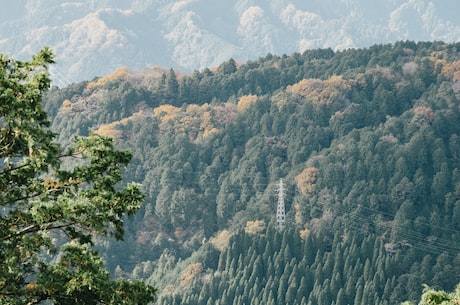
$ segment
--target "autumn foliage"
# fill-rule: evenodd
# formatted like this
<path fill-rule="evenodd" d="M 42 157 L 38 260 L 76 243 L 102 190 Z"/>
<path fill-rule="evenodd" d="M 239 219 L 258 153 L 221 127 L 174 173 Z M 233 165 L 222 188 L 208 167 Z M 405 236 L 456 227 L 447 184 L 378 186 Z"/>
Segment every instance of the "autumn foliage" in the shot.
<path fill-rule="evenodd" d="M 128 67 L 121 67 L 117 69 L 112 73 L 100 78 L 96 81 L 95 81 L 88 83 L 87 88 L 88 90 L 92 90 L 96 88 L 101 87 L 106 84 L 114 80 L 126 80 L 128 76 Z"/>
<path fill-rule="evenodd" d="M 245 95 L 241 97 L 240 98 L 238 102 L 238 112 L 241 112 L 245 110 L 251 106 L 251 105 L 257 101 L 257 96 L 255 95 Z"/>
<path fill-rule="evenodd" d="M 355 81 L 345 79 L 341 76 L 333 76 L 328 79 L 323 81 L 319 79 L 304 79 L 297 83 L 286 88 L 287 92 L 300 95 L 315 103 L 328 105 L 339 100 L 343 97 L 343 93 L 351 90 Z"/>
<path fill-rule="evenodd" d="M 187 286 L 202 273 L 203 269 L 203 265 L 200 262 L 189 265 L 181 274 L 180 279 L 180 285 L 183 287 Z"/>
<path fill-rule="evenodd" d="M 245 231 L 247 234 L 254 235 L 262 233 L 265 229 L 265 222 L 261 220 L 258 220 L 254 221 L 248 221 L 246 224 Z"/>
<path fill-rule="evenodd" d="M 209 137 L 220 133 L 221 129 L 229 120 L 233 120 L 236 116 L 235 110 L 231 107 L 225 105 L 213 106 L 206 103 L 201 105 L 191 104 L 184 108 L 177 107 L 167 104 L 156 107 L 153 111 L 153 116 L 161 121 L 160 130 L 165 131 L 171 128 L 177 133 L 184 133 L 188 135 L 191 141 L 196 142 L 200 142 Z"/>
<path fill-rule="evenodd" d="M 453 62 L 445 64 L 442 69 L 442 74 L 446 76 L 450 77 L 455 81 L 459 81 L 460 79 L 460 61 L 453 61 Z"/>
<path fill-rule="evenodd" d="M 300 191 L 303 195 L 308 195 L 314 191 L 316 184 L 315 186 L 316 179 L 318 175 L 318 169 L 314 167 L 309 167 L 304 169 L 301 173 L 296 176 L 296 180 L 297 186 Z"/>

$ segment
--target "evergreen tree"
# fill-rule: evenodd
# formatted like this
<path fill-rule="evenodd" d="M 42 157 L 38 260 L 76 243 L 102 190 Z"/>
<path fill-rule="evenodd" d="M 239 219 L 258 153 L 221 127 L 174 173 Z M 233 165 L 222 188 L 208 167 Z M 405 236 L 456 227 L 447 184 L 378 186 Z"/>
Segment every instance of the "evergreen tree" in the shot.
<path fill-rule="evenodd" d="M 29 61 L 19 61 L 0 55 L 0 115 L 1 119 L 0 144 L 0 157 L 3 162 L 0 173 L 0 303 L 5 304 L 32 304 L 50 302 L 58 304 L 148 304 L 153 300 L 156 290 L 138 281 L 113 280 L 93 246 L 95 236 L 113 235 L 117 240 L 123 237 L 123 218 L 136 212 L 139 208 L 143 198 L 138 186 L 131 183 L 123 188 L 115 187 L 121 180 L 121 169 L 131 160 L 131 153 L 115 150 L 111 139 L 100 136 L 76 139 L 75 146 L 64 153 L 54 141 L 54 134 L 50 131 L 47 116 L 42 108 L 42 94 L 50 85 L 48 66 L 53 63 L 54 56 L 50 48 L 44 48 Z M 71 160 L 69 166 L 62 166 L 65 160 Z M 81 158 L 84 162 L 71 163 Z"/>
<path fill-rule="evenodd" d="M 179 96 L 179 83 L 176 76 L 175 71 L 171 68 L 166 76 L 165 81 L 165 87 L 170 104 L 176 106 L 182 106 L 180 105 Z"/>

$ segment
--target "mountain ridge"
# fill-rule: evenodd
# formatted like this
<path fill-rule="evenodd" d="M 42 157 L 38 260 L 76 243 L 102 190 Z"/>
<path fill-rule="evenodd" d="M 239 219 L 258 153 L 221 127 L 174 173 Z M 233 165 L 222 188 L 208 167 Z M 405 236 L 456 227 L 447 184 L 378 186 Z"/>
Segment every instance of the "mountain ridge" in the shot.
<path fill-rule="evenodd" d="M 55 49 L 58 64 L 53 68 L 53 80 L 60 86 L 107 74 L 121 66 L 128 66 L 133 69 L 142 69 L 147 66 L 157 66 L 169 67 L 186 72 L 216 66 L 230 58 L 240 61 L 253 60 L 268 54 L 288 54 L 316 48 L 331 48 L 335 50 L 366 47 L 379 43 L 387 43 L 402 40 L 438 40 L 453 42 L 460 40 L 460 24 L 453 15 L 460 5 L 451 1 L 405 0 L 382 0 L 371 4 L 363 0 L 336 0 L 304 2 L 297 0 L 278 0 L 268 4 L 263 1 L 237 1 L 231 4 L 205 0 L 138 0 L 133 2 L 80 0 L 71 2 L 22 0 L 17 2 L 5 4 L 5 13 L 0 14 L 0 47 L 3 52 L 18 57 L 28 57 L 46 44 Z"/>

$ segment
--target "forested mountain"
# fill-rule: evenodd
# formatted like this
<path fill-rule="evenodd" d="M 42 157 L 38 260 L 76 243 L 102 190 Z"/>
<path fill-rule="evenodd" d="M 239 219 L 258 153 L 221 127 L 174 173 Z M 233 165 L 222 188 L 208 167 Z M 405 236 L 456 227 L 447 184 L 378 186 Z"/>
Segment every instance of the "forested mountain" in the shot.
<path fill-rule="evenodd" d="M 127 179 L 141 183 L 147 196 L 141 213 L 127 221 L 126 242 L 101 241 L 99 247 L 115 276 L 143 279 L 162 289 L 159 304 L 393 304 L 408 300 L 416 301 L 424 284 L 450 291 L 460 280 L 460 113 L 460 44 L 408 41 L 336 52 L 331 49 L 315 49 L 283 56 L 271 55 L 241 65 L 230 59 L 212 70 L 206 69 L 183 75 L 172 69 L 151 68 L 134 74 L 123 67 L 104 77 L 51 90 L 45 95 L 45 108 L 52 119 L 52 128 L 60 133 L 60 142 L 67 144 L 75 134 L 87 134 L 89 130 L 114 137 L 118 146 L 133 150 L 134 159 L 126 170 Z M 275 216 L 280 178 L 285 184 L 286 228 L 275 229 Z"/>
<path fill-rule="evenodd" d="M 451 0 L 374 0 L 274 0 L 270 1 L 252 0 L 223 1 L 207 0 L 137 0 L 133 1 L 115 0 L 16 0 L 3 2 L 0 14 L 0 50 L 15 57 L 29 57 L 45 45 L 49 45 L 56 51 L 58 64 L 51 69 L 54 82 L 62 87 L 71 83 L 107 74 L 117 67 L 127 66 L 133 69 L 141 69 L 148 66 L 174 67 L 186 72 L 218 65 L 231 57 L 240 62 L 256 59 L 267 54 L 288 54 L 314 48 L 331 48 L 335 50 L 368 47 L 377 43 L 386 43 L 402 40 L 435 40 L 453 42 L 460 40 L 460 23 L 456 13 L 460 10 L 460 2 Z"/>

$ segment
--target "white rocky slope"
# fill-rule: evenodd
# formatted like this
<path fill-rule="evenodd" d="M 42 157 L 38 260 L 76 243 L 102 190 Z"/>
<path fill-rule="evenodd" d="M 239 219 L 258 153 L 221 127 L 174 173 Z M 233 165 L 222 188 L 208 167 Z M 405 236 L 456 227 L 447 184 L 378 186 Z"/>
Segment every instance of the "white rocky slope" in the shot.
<path fill-rule="evenodd" d="M 444 0 L 429 1 L 425 0 L 270 0 L 180 0 L 80 0 L 70 1 L 48 0 L 16 0 L 3 3 L 0 12 L 0 52 L 23 58 L 27 58 L 46 44 L 54 48 L 58 63 L 52 70 L 57 85 L 63 86 L 69 83 L 106 74 L 121 66 L 137 69 L 154 65 L 177 68 L 184 71 L 214 66 L 230 58 L 240 61 L 255 59 L 268 53 L 278 54 L 300 52 L 308 48 L 327 48 L 340 49 L 369 46 L 376 43 L 386 43 L 401 40 L 440 40 L 451 42 L 460 41 L 460 20 L 455 16 L 460 10 L 460 1 Z"/>

